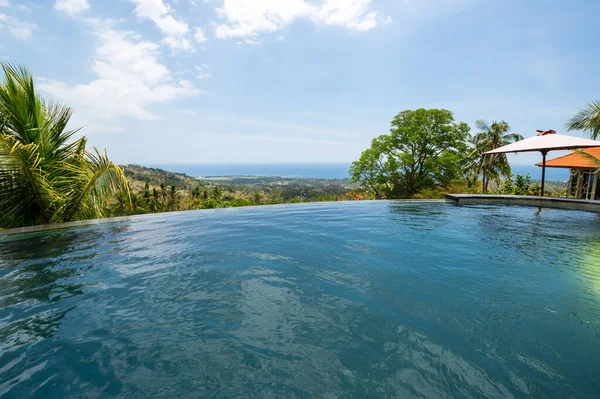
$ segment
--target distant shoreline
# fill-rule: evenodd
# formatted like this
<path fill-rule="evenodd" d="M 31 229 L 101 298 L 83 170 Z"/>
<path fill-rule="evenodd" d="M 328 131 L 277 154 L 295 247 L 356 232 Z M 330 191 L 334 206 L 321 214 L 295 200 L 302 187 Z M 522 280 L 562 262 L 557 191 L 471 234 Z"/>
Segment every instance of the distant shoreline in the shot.
<path fill-rule="evenodd" d="M 348 180 L 351 178 L 349 176 L 344 178 L 324 177 L 313 177 L 293 176 L 271 175 L 216 175 L 212 176 L 193 176 L 193 178 L 200 180 L 223 180 L 246 179 L 250 180 L 257 179 L 276 179 L 289 180 L 293 179 L 304 180 Z"/>
<path fill-rule="evenodd" d="M 280 163 L 278 164 L 142 164 L 146 167 L 155 168 L 177 173 L 182 173 L 197 179 L 266 178 L 346 180 L 350 178 L 349 173 L 350 163 Z M 518 174 L 525 175 L 529 173 L 533 181 L 541 179 L 541 168 L 534 165 L 513 165 L 512 170 L 514 175 Z M 569 177 L 569 170 L 553 169 L 548 168 L 546 172 L 546 181 L 566 182 Z"/>
<path fill-rule="evenodd" d="M 289 179 L 293 178 L 332 179 L 350 179 L 349 173 L 350 163 L 344 163 L 322 164 L 317 164 L 196 164 L 143 164 L 142 166 L 161 169 L 177 173 L 184 173 L 195 178 L 217 178 L 234 177 L 273 178 L 277 177 Z"/>

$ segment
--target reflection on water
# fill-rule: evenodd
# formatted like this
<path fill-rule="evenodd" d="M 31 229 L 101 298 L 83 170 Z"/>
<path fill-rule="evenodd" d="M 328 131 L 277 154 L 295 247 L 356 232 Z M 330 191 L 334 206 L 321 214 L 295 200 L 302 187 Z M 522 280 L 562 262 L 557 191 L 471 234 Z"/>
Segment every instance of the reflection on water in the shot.
<path fill-rule="evenodd" d="M 441 203 L 370 202 L 245 209 L 226 212 L 173 214 L 76 229 L 0 238 L 0 396 L 17 397 L 340 397 L 589 397 L 599 394 L 600 384 L 595 374 L 600 364 L 600 244 L 600 231 L 594 215 L 578 212 L 490 206 L 458 207 Z"/>
<path fill-rule="evenodd" d="M 578 255 L 578 271 L 577 276 L 581 285 L 585 287 L 582 293 L 587 299 L 591 301 L 597 310 L 600 310 L 600 240 L 592 240 L 584 247 Z M 595 324 L 600 327 L 600 319 L 598 319 Z"/>

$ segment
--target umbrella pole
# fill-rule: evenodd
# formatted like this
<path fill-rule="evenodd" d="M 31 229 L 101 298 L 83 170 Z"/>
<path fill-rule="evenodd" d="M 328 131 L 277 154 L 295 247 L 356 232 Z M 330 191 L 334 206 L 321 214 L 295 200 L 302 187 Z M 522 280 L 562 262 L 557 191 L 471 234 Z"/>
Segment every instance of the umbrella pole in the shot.
<path fill-rule="evenodd" d="M 546 158 L 546 156 L 548 152 L 549 151 L 545 150 L 541 152 L 543 156 L 542 170 L 541 185 L 541 196 L 544 196 L 545 178 Z"/>

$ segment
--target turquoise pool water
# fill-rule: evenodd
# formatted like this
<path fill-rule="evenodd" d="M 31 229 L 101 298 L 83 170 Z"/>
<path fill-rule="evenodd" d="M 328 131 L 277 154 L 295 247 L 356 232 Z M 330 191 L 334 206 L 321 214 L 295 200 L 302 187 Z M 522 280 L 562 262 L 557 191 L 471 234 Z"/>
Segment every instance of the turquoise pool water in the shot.
<path fill-rule="evenodd" d="M 141 217 L 126 221 L 32 234 L 0 237 L 0 396 L 13 398 L 114 397 L 224 398 L 239 397 L 326 398 L 405 397 L 448 398 L 562 397 L 585 398 L 600 396 L 600 219 L 596 214 L 532 208 L 483 206 L 461 207 L 446 203 L 356 202 L 234 209 Z"/>

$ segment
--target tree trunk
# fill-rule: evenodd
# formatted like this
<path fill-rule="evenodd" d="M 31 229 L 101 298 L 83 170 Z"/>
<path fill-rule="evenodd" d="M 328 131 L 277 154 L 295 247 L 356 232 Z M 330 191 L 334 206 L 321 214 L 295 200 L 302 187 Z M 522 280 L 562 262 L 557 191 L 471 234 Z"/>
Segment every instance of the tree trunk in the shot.
<path fill-rule="evenodd" d="M 486 173 L 484 169 L 483 173 L 482 186 L 482 192 L 484 195 L 487 191 L 487 188 Z"/>

